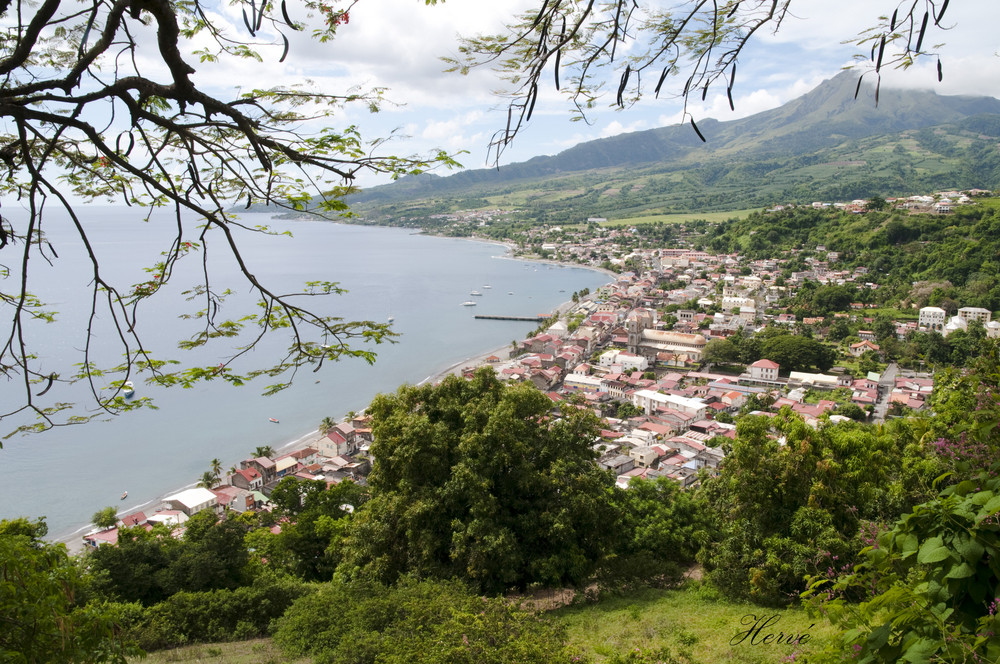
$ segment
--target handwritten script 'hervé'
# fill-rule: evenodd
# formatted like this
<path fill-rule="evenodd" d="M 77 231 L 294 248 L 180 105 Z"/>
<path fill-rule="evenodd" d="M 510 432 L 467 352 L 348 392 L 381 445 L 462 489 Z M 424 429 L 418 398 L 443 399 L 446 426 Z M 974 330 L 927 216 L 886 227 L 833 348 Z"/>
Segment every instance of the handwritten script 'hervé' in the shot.
<path fill-rule="evenodd" d="M 798 634 L 791 632 L 787 634 L 781 631 L 775 632 L 771 628 L 779 622 L 780 616 L 776 614 L 769 616 L 765 615 L 747 614 L 741 618 L 740 624 L 748 628 L 739 632 L 728 642 L 734 646 L 744 642 L 750 645 L 803 645 L 809 640 L 810 636 L 806 630 Z M 816 623 L 812 623 L 809 627 L 810 630 Z"/>

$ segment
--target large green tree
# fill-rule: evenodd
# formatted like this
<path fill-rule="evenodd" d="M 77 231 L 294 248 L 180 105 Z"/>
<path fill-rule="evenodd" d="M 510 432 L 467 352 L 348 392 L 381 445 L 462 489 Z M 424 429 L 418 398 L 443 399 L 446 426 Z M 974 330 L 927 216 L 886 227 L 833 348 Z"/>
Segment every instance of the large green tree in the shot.
<path fill-rule="evenodd" d="M 551 585 L 580 583 L 589 576 L 611 546 L 616 515 L 611 502 L 613 478 L 594 464 L 598 419 L 587 410 L 569 406 L 557 411 L 548 397 L 529 385 L 507 386 L 488 368 L 481 368 L 470 381 L 449 375 L 439 386 L 402 386 L 394 395 L 378 395 L 369 408 L 375 440 L 371 448 L 374 464 L 369 480 L 373 498 L 356 514 L 341 569 L 389 582 L 404 573 L 463 579 L 482 591 L 493 592 L 535 584 Z"/>
<path fill-rule="evenodd" d="M 812 428 L 786 409 L 773 418 L 745 417 L 737 424 L 737 434 L 717 476 L 705 481 L 704 492 L 711 513 L 719 518 L 719 537 L 699 554 L 715 582 L 728 594 L 774 605 L 793 602 L 806 586 L 805 577 L 832 566 L 838 568 L 853 561 L 867 528 L 891 521 L 931 494 L 930 483 L 943 469 L 930 450 L 921 446 L 906 422 L 895 421 L 883 427 L 849 423 Z"/>
<path fill-rule="evenodd" d="M 140 651 L 123 639 L 117 614 L 106 605 L 85 604 L 87 580 L 83 571 L 68 555 L 64 545 L 47 543 L 39 538 L 45 534 L 44 523 L 32 524 L 23 520 L 10 521 L 0 521 L 0 662 L 35 664 L 51 662 L 109 662 L 122 664 Z"/>

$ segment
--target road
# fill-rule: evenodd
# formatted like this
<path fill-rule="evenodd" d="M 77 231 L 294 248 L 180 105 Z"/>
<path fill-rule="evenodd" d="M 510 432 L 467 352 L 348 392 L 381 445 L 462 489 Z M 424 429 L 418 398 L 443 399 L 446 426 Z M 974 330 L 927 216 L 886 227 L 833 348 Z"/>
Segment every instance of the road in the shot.
<path fill-rule="evenodd" d="M 889 398 L 892 390 L 895 384 L 895 379 L 898 373 L 898 366 L 895 362 L 891 362 L 881 376 L 878 389 L 878 397 L 873 415 L 873 421 L 882 423 L 885 419 L 889 404 Z"/>

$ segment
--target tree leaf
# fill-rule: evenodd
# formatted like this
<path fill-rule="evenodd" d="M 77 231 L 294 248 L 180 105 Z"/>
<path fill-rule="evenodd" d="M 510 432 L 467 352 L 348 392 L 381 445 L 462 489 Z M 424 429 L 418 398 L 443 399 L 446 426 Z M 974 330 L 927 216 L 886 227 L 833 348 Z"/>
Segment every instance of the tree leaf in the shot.
<path fill-rule="evenodd" d="M 950 552 L 948 548 L 944 546 L 941 537 L 935 537 L 926 541 L 920 546 L 917 561 L 922 564 L 927 564 L 942 561 L 950 556 Z"/>
<path fill-rule="evenodd" d="M 909 533 L 897 539 L 897 543 L 904 559 L 917 552 L 918 546 L 918 538 L 913 533 Z"/>
<path fill-rule="evenodd" d="M 945 577 L 946 578 L 958 579 L 967 578 L 975 574 L 975 569 L 968 563 L 963 561 L 961 564 L 954 566 Z"/>
<path fill-rule="evenodd" d="M 867 637 L 867 643 L 872 650 L 877 650 L 886 644 L 891 631 L 891 623 L 886 623 L 880 627 L 873 630 Z"/>

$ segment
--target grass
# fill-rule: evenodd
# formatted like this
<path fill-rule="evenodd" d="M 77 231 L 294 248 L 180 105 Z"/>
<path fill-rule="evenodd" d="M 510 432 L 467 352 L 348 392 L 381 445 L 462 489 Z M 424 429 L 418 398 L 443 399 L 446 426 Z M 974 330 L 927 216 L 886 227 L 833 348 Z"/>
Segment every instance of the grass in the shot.
<path fill-rule="evenodd" d="M 270 639 L 255 639 L 251 640 L 227 643 L 201 644 L 150 653 L 143 660 L 134 660 L 134 664 L 171 664 L 176 663 L 203 664 L 308 664 L 312 661 L 308 658 L 296 659 L 287 659 Z"/>
<path fill-rule="evenodd" d="M 565 626 L 571 650 L 593 664 L 600 664 L 616 653 L 623 654 L 635 649 L 649 650 L 667 648 L 682 661 L 692 664 L 776 664 L 786 661 L 791 654 L 822 648 L 837 632 L 824 620 L 811 618 L 801 608 L 771 609 L 721 599 L 712 588 L 692 581 L 684 588 L 676 590 L 643 589 L 605 596 L 595 603 L 579 603 L 549 612 L 547 617 Z M 250 641 L 196 645 L 151 653 L 144 660 L 134 660 L 132 664 L 169 664 L 178 663 L 201 664 L 311 664 L 308 658 L 287 660 L 269 638 Z M 759 643 L 765 634 L 779 632 L 799 634 L 809 633 L 809 643 L 800 646 Z M 778 620 L 760 632 L 754 645 L 747 640 L 734 644 L 730 642 L 740 633 L 748 630 L 756 617 L 766 619 L 776 615 Z"/>
<path fill-rule="evenodd" d="M 742 218 L 758 209 L 757 208 L 724 212 L 702 212 L 643 215 L 620 219 L 610 220 L 600 225 L 606 227 L 617 227 L 656 222 L 658 221 L 670 224 L 677 224 L 700 220 L 704 220 L 711 223 L 716 223 L 728 220 L 732 218 Z"/>
<path fill-rule="evenodd" d="M 810 619 L 803 609 L 770 609 L 722 600 L 708 587 L 696 584 L 681 590 L 645 590 L 604 598 L 595 604 L 572 605 L 554 612 L 551 617 L 567 626 L 569 642 L 591 661 L 602 662 L 615 653 L 623 653 L 638 648 L 648 650 L 666 647 L 675 655 L 684 655 L 690 662 L 711 663 L 767 664 L 783 662 L 796 651 L 819 649 L 836 634 L 835 629 L 822 619 Z M 731 640 L 749 627 L 741 622 L 754 620 L 746 616 L 769 617 L 775 615 L 779 618 L 770 627 L 761 631 L 756 645 L 749 645 L 749 639 L 732 645 Z M 801 646 L 763 644 L 759 642 L 767 632 L 809 633 L 809 642 Z"/>

